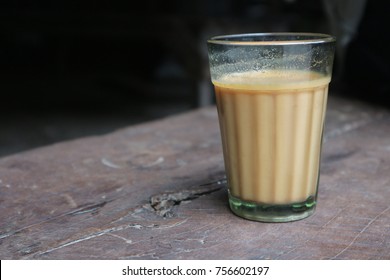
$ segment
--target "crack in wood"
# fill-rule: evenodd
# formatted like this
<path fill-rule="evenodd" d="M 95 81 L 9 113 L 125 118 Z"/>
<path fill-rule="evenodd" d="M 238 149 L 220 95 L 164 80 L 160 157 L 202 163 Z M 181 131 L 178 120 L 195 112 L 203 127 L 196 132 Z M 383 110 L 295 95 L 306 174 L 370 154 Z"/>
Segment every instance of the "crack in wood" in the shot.
<path fill-rule="evenodd" d="M 184 201 L 190 201 L 217 191 L 223 188 L 226 184 L 226 179 L 221 179 L 204 184 L 194 186 L 175 192 L 159 194 L 155 195 L 150 198 L 150 203 L 135 208 L 130 212 L 138 213 L 145 210 L 152 211 L 165 218 L 174 216 L 174 207 L 179 205 Z M 186 219 L 170 225 L 165 225 L 153 224 L 145 225 L 132 223 L 99 230 L 72 240 L 69 240 L 50 248 L 46 248 L 45 250 L 39 250 L 36 245 L 34 249 L 28 248 L 21 253 L 25 255 L 33 254 L 39 256 L 88 240 L 105 235 L 109 235 L 113 236 L 113 233 L 131 228 L 137 229 L 150 228 L 165 229 L 175 227 L 184 223 L 188 220 Z M 73 216 L 96 212 L 114 199 L 103 201 L 97 203 L 89 204 L 50 218 L 6 233 L 0 234 L 0 239 L 2 239 L 14 235 L 31 228 L 46 223 L 68 216 Z"/>
<path fill-rule="evenodd" d="M 349 249 L 351 248 L 351 247 L 357 240 L 371 225 L 374 222 L 380 217 L 390 210 L 390 206 L 388 207 L 369 221 L 365 227 L 361 230 L 356 235 L 349 244 L 334 256 L 330 259 L 336 259 L 345 252 Z"/>
<path fill-rule="evenodd" d="M 113 201 L 115 199 L 111 199 L 111 200 L 102 201 L 102 202 L 85 205 L 74 210 L 60 214 L 39 222 L 32 224 L 26 226 L 18 229 L 13 230 L 8 232 L 0 233 L 0 239 L 3 239 L 14 235 L 31 228 L 37 226 L 41 225 L 48 222 L 51 222 L 58 219 L 62 218 L 66 216 L 71 216 L 84 214 L 89 213 L 96 213 L 99 209 L 103 207 L 109 202 Z"/>
<path fill-rule="evenodd" d="M 46 249 L 46 250 L 37 254 L 38 256 L 49 253 L 68 246 L 72 245 L 101 236 L 111 233 L 120 231 L 131 228 L 140 229 L 144 227 L 143 225 L 131 223 L 132 224 L 118 226 L 116 227 L 109 228 L 92 233 L 64 243 L 58 246 Z"/>
<path fill-rule="evenodd" d="M 51 248 L 47 248 L 46 250 L 39 252 L 38 251 L 36 255 L 40 256 L 72 245 L 85 241 L 98 237 L 106 235 L 112 236 L 120 239 L 126 241 L 127 244 L 132 244 L 133 242 L 132 240 L 124 238 L 113 233 L 121 231 L 132 228 L 134 229 L 141 230 L 145 228 L 160 229 L 166 229 L 175 227 L 185 223 L 188 219 L 183 220 L 171 225 L 166 226 L 162 226 L 157 224 L 153 224 L 145 225 L 133 223 L 118 226 L 104 229 L 80 237 L 73 240 L 70 240 L 59 245 Z M 139 242 L 134 242 L 137 243 Z"/>
<path fill-rule="evenodd" d="M 100 208 L 104 207 L 107 203 L 107 201 L 105 201 L 95 204 L 93 204 L 88 206 L 84 206 L 83 208 L 77 210 L 70 213 L 69 215 L 77 215 L 89 213 L 96 213 Z"/>
<path fill-rule="evenodd" d="M 220 190 L 226 183 L 226 179 L 223 179 L 211 182 L 197 186 L 175 192 L 159 194 L 155 195 L 150 198 L 150 204 L 152 208 L 156 213 L 156 214 L 165 218 L 169 218 L 174 217 L 174 208 L 179 205 L 184 201 L 188 201 L 196 199 L 202 196 L 207 195 Z"/>

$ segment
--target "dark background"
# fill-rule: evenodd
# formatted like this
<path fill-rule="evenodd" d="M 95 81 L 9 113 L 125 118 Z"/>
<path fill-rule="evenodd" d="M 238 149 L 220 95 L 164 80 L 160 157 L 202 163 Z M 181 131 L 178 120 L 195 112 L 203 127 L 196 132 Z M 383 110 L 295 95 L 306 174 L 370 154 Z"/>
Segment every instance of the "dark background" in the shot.
<path fill-rule="evenodd" d="M 119 3 L 111 1 L 3 1 L 0 5 L 0 31 L 1 37 L 0 56 L 2 73 L 0 79 L 1 108 L 0 113 L 0 156 L 76 137 L 106 133 L 122 127 L 208 105 L 213 103 L 213 94 L 211 84 L 209 80 L 206 39 L 214 35 L 257 32 L 285 32 L 289 31 L 335 33 L 330 22 L 331 15 L 339 12 L 326 10 L 325 1 L 301 0 L 244 0 L 188 1 L 169 0 L 165 1 L 128 1 Z M 331 93 L 388 106 L 390 90 L 389 54 L 385 29 L 389 22 L 387 13 L 390 8 L 386 1 L 371 1 L 367 0 L 362 18 L 349 43 L 344 47 L 345 53 L 344 57 L 337 56 Z M 344 22 L 336 22 L 339 27 Z"/>

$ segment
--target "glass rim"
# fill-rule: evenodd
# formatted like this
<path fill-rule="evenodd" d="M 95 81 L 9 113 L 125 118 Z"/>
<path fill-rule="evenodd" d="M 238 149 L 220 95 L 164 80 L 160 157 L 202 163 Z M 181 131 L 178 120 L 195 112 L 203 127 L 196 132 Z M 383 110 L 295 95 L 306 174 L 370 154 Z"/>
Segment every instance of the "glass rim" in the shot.
<path fill-rule="evenodd" d="M 311 44 L 315 44 L 335 42 L 336 38 L 332 35 L 321 33 L 297 32 L 272 32 L 268 33 L 246 33 L 238 34 L 222 35 L 211 37 L 207 42 L 211 44 L 232 45 L 241 46 L 250 45 L 254 46 L 271 45 L 294 45 Z M 266 36 L 271 37 L 274 39 L 282 36 L 286 37 L 291 36 L 291 39 L 285 38 L 282 40 L 267 40 L 259 41 L 261 40 L 246 41 L 238 40 L 244 38 L 261 38 Z M 298 38 L 298 36 L 302 36 L 302 39 Z"/>

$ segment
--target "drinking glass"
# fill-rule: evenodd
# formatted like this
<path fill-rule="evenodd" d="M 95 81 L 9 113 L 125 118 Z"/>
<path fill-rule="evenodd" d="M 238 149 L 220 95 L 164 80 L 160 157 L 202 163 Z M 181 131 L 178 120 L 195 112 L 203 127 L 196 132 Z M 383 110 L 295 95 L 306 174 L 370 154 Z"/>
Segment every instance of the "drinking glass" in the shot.
<path fill-rule="evenodd" d="M 303 33 L 260 33 L 217 36 L 207 40 L 211 78 L 215 91 L 228 187 L 229 203 L 231 209 L 236 215 L 252 220 L 267 222 L 284 222 L 302 219 L 314 213 L 317 202 L 321 148 L 329 82 L 331 77 L 335 45 L 335 38 L 325 34 Z"/>

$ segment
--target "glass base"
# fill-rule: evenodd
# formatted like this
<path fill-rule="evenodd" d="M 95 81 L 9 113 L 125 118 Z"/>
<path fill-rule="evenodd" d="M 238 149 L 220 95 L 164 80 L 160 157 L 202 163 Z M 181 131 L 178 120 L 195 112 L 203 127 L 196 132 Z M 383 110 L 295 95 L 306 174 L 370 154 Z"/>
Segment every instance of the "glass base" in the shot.
<path fill-rule="evenodd" d="M 251 220 L 265 222 L 289 222 L 299 220 L 308 217 L 314 213 L 316 204 L 316 200 L 315 197 L 311 196 L 304 202 L 290 204 L 286 205 L 277 205 L 258 203 L 250 201 L 245 201 L 233 196 L 229 192 L 229 204 L 232 211 L 237 215 L 244 218 Z"/>

